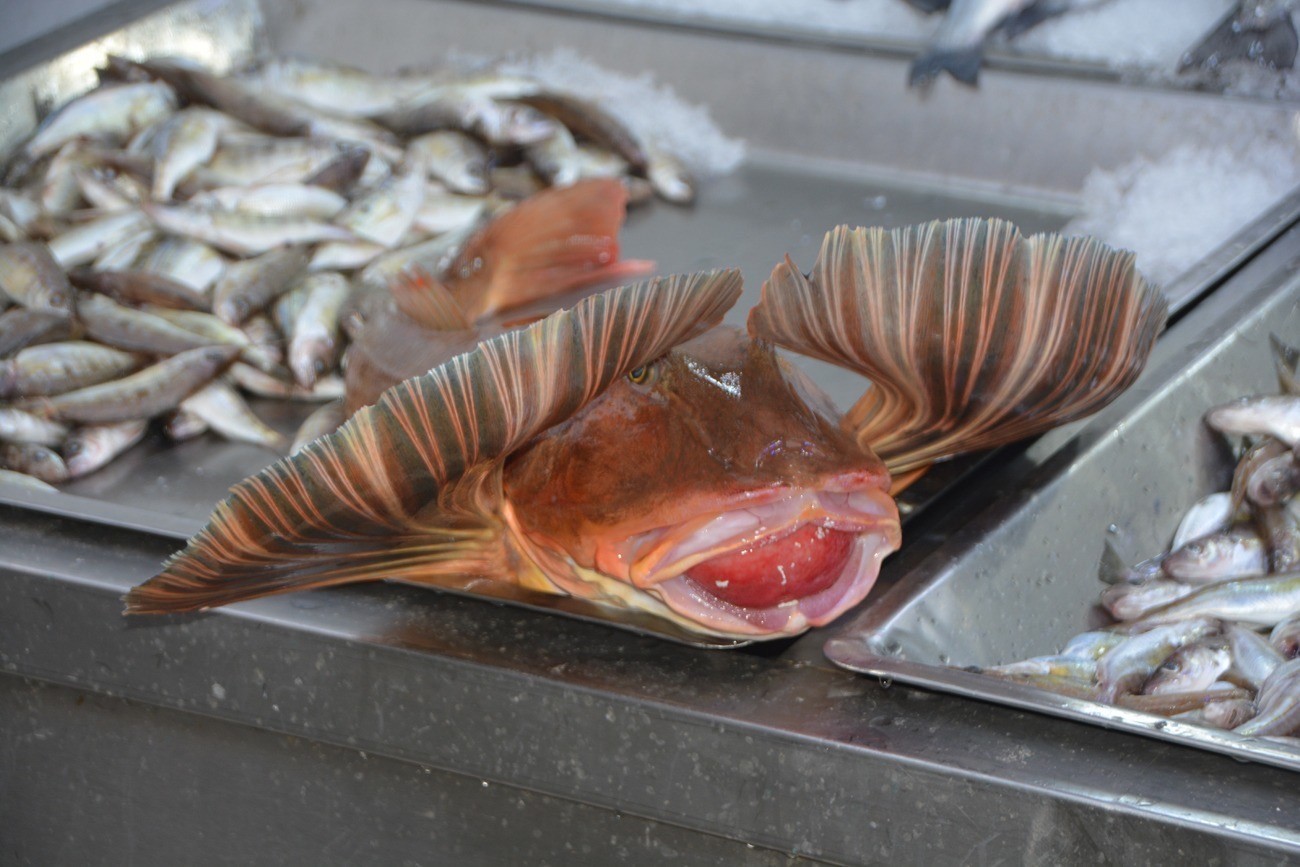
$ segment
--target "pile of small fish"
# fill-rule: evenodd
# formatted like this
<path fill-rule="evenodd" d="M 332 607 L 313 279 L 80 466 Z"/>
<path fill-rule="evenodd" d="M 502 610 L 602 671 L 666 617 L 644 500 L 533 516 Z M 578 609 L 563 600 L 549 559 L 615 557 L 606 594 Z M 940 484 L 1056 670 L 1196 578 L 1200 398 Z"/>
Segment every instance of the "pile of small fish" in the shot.
<path fill-rule="evenodd" d="M 599 106 L 524 77 L 487 73 L 377 76 L 352 68 L 299 59 L 275 58 L 230 76 L 218 76 L 187 60 L 109 58 L 99 87 L 54 111 L 10 159 L 0 193 L 0 465 L 11 482 L 55 484 L 94 471 L 146 436 L 149 419 L 161 419 L 167 436 L 180 441 L 209 430 L 283 453 L 287 438 L 259 420 L 242 395 L 329 402 L 344 394 L 338 365 L 364 299 L 413 266 L 438 273 L 476 229 L 534 192 L 595 177 L 619 179 L 632 203 L 658 195 L 681 204 L 693 200 L 694 182 L 676 158 L 635 135 Z"/>
<path fill-rule="evenodd" d="M 1170 551 L 1128 567 L 1108 543 L 1100 574 L 1108 584 L 1099 601 L 1117 625 L 1073 637 L 1058 654 L 979 670 L 984 673 L 1060 693 L 1300 746 L 1300 462 L 1295 451 L 1300 439 L 1300 353 L 1273 339 L 1274 352 L 1283 395 L 1252 395 L 1211 409 L 1204 418 L 1212 429 L 1244 443 L 1230 491 L 1211 494 L 1193 506 L 1180 521 Z"/>

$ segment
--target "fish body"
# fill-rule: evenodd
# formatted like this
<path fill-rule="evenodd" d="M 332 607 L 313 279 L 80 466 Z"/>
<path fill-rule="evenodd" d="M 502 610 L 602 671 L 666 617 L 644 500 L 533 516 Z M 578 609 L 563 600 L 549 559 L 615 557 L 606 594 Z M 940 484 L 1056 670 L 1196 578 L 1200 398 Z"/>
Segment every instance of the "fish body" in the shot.
<path fill-rule="evenodd" d="M 1228 529 L 1234 511 L 1231 493 L 1219 492 L 1208 496 L 1194 504 L 1184 515 L 1175 533 L 1170 550 L 1178 550 L 1189 542 Z"/>
<path fill-rule="evenodd" d="M 294 279 L 304 271 L 309 260 L 304 248 L 281 247 L 264 253 L 256 258 L 234 263 L 227 268 L 213 290 L 213 313 L 228 323 L 237 325 L 264 308 L 280 294 L 288 289 Z"/>
<path fill-rule="evenodd" d="M 1226 434 L 1260 436 L 1265 435 L 1272 436 L 1293 448 L 1300 439 L 1300 395 L 1251 395 L 1216 406 L 1206 413 L 1205 420 L 1209 426 Z"/>
<path fill-rule="evenodd" d="M 1300 660 L 1292 659 L 1277 666 L 1262 686 L 1256 698 L 1257 711 L 1256 717 L 1232 730 L 1237 734 L 1254 737 L 1291 735 L 1300 730 Z"/>
<path fill-rule="evenodd" d="M 142 613 L 201 609 L 275 592 L 386 578 L 464 588 L 486 578 L 529 590 L 584 598 L 613 613 L 651 614 L 697 635 L 763 639 L 792 635 L 838 616 L 869 593 L 882 559 L 899 544 L 899 514 L 890 493 L 891 474 L 1045 429 L 1097 406 L 1133 380 L 1164 318 L 1164 301 L 1132 271 L 1132 260 L 1084 239 L 1026 238 L 999 221 L 952 221 L 891 232 L 842 228 L 830 233 L 809 273 L 787 260 L 775 269 L 745 330 L 717 326 L 741 290 L 735 269 L 671 277 L 609 289 L 542 318 L 526 315 L 528 305 L 626 271 L 615 241 L 623 198 L 618 182 L 586 181 L 509 211 L 472 237 L 446 271 L 400 279 L 367 317 L 348 364 L 350 420 L 237 488 L 209 526 L 158 576 L 128 594 L 128 611 Z M 843 364 L 873 380 L 872 390 L 844 417 L 809 377 L 777 353 L 777 346 Z M 1033 325 L 1012 339 L 981 342 L 992 355 L 971 357 L 952 333 L 978 324 L 999 336 L 1027 309 L 1037 310 Z M 558 230 L 568 212 L 604 207 L 616 218 L 602 232 Z M 901 278 L 874 258 L 879 250 L 932 252 Z M 934 332 L 937 339 L 900 345 L 901 335 Z M 932 370 L 964 371 L 958 379 L 927 379 Z M 934 304 L 913 303 L 913 292 L 935 292 Z M 447 356 L 430 370 L 431 343 Z M 987 285 L 986 274 L 1008 274 L 1007 284 Z M 895 275 L 876 285 L 870 275 Z"/>
<path fill-rule="evenodd" d="M 268 426 L 255 414 L 236 390 L 227 384 L 218 381 L 203 387 L 179 403 L 180 410 L 201 419 L 209 428 L 232 440 L 254 444 L 279 452 L 284 451 L 288 443 L 284 436 Z"/>
<path fill-rule="evenodd" d="M 1277 652 L 1287 658 L 1295 658 L 1300 655 L 1300 617 L 1292 617 L 1279 622 L 1272 631 L 1269 637 L 1269 643 Z"/>
<path fill-rule="evenodd" d="M 51 485 L 61 484 L 68 479 L 68 471 L 65 463 L 58 453 L 45 446 L 31 443 L 10 443 L 0 442 L 0 468 L 24 474 Z"/>
<path fill-rule="evenodd" d="M 175 94 L 163 83 L 145 82 L 99 88 L 69 103 L 47 119 L 24 146 L 23 153 L 29 158 L 35 158 L 58 149 L 68 142 L 81 137 L 123 140 L 135 131 L 173 111 L 176 106 Z"/>
<path fill-rule="evenodd" d="M 310 275 L 304 282 L 303 289 L 305 296 L 302 306 L 295 314 L 289 334 L 288 360 L 296 381 L 305 388 L 311 388 L 318 376 L 331 368 L 338 354 L 341 337 L 339 324 L 342 310 L 351 290 L 347 279 L 336 273 L 326 272 Z"/>
<path fill-rule="evenodd" d="M 1284 659 L 1283 655 L 1258 633 L 1235 624 L 1225 624 L 1224 633 L 1228 640 L 1232 658 L 1232 671 L 1252 689 L 1258 691 L 1271 673 Z"/>
<path fill-rule="evenodd" d="M 217 342 L 175 325 L 158 315 L 121 305 L 102 295 L 86 293 L 77 300 L 77 314 L 87 334 L 102 343 L 121 349 L 159 354 L 171 354 L 210 345 Z"/>
<path fill-rule="evenodd" d="M 296 57 L 282 57 L 266 61 L 246 76 L 247 80 L 280 95 L 324 111 L 336 112 L 358 117 L 369 117 L 394 108 L 403 101 L 413 98 L 434 85 L 432 80 L 423 76 L 378 76 L 349 66 Z"/>
<path fill-rule="evenodd" d="M 15 407 L 0 407 L 0 441 L 15 443 L 26 443 L 47 446 L 55 446 L 62 442 L 68 432 L 65 426 Z"/>
<path fill-rule="evenodd" d="M 201 207 L 238 211 L 254 216 L 277 218 L 301 218 L 327 220 L 339 214 L 347 206 L 347 200 L 337 193 L 323 187 L 302 183 L 268 183 L 248 186 L 232 186 L 213 189 L 197 194 L 190 199 L 191 204 Z"/>
<path fill-rule="evenodd" d="M 1162 565 L 1164 572 L 1175 580 L 1185 583 L 1201 584 L 1265 574 L 1268 570 L 1268 553 L 1264 542 L 1257 532 L 1248 528 L 1237 528 L 1193 540 L 1164 558 Z"/>
<path fill-rule="evenodd" d="M 215 154 L 223 127 L 229 128 L 223 116 L 215 112 L 199 108 L 189 108 L 175 115 L 163 124 L 154 138 L 151 149 L 154 156 L 154 167 L 151 192 L 152 198 L 157 201 L 169 201 L 179 183 L 193 170 L 207 163 Z"/>
<path fill-rule="evenodd" d="M 162 307 L 205 311 L 210 303 L 206 295 L 184 284 L 167 277 L 146 271 L 108 270 L 98 270 L 81 268 L 69 272 L 69 280 L 78 288 L 107 295 L 120 302 L 139 305 L 146 304 Z"/>
<path fill-rule="evenodd" d="M 1158 579 L 1139 583 L 1117 583 L 1107 588 L 1102 592 L 1100 600 L 1103 607 L 1117 620 L 1124 621 L 1139 619 L 1147 612 L 1188 595 L 1194 591 L 1196 587 L 1173 580 Z"/>
<path fill-rule="evenodd" d="M 1181 647 L 1156 670 L 1142 687 L 1143 695 L 1161 695 L 1202 692 L 1208 689 L 1228 670 L 1232 663 L 1232 652 L 1226 647 L 1197 643 Z"/>
<path fill-rule="evenodd" d="M 106 251 L 148 227 L 148 222 L 142 213 L 133 210 L 124 212 L 111 212 L 68 230 L 50 240 L 48 245 L 50 253 L 61 267 L 69 268 L 90 263 Z"/>
<path fill-rule="evenodd" d="M 93 425 L 132 421 L 161 414 L 174 408 L 186 397 L 212 380 L 233 362 L 239 353 L 238 347 L 222 346 L 208 346 L 179 353 L 139 372 L 118 380 L 32 401 L 26 404 L 43 415 L 62 421 Z"/>
<path fill-rule="evenodd" d="M 72 335 L 73 320 L 66 312 L 35 309 L 20 306 L 0 313 L 0 357 L 7 356 L 29 346 L 52 340 L 58 340 Z"/>
<path fill-rule="evenodd" d="M 1139 622 L 1143 625 L 1164 624 L 1183 619 L 1207 617 L 1263 626 L 1271 626 L 1300 613 L 1300 572 L 1230 580 L 1204 586 L 1183 598 L 1146 613 Z"/>
<path fill-rule="evenodd" d="M 0 246 L 0 294 L 28 309 L 65 318 L 70 317 L 73 294 L 65 274 L 51 251 L 46 245 L 34 242 L 20 242 Z"/>
<path fill-rule="evenodd" d="M 148 429 L 148 421 L 144 419 L 133 419 L 115 423 L 82 427 L 73 432 L 64 443 L 62 450 L 69 478 L 75 478 L 89 474 L 105 466 L 116 457 L 143 439 Z"/>
<path fill-rule="evenodd" d="M 409 142 L 406 153 L 406 160 L 429 177 L 444 183 L 454 192 L 484 196 L 490 189 L 488 177 L 489 154 L 486 148 L 476 139 L 457 130 L 442 130 L 419 136 Z"/>
<path fill-rule="evenodd" d="M 1128 640 L 1111 650 L 1099 660 L 1098 677 L 1100 685 L 1100 700 L 1112 703 L 1122 695 L 1137 692 L 1157 668 L 1166 662 L 1176 650 L 1214 633 L 1216 628 L 1212 621 L 1205 619 L 1187 619 L 1158 626 L 1141 633 L 1130 636 Z"/>
<path fill-rule="evenodd" d="M 355 238 L 353 233 L 342 227 L 312 219 L 292 217 L 278 218 L 255 216 L 220 210 L 204 210 L 190 206 L 144 205 L 144 212 L 164 231 L 187 236 L 226 252 L 242 256 L 257 256 L 289 245 L 314 243 L 324 241 L 347 241 Z"/>
<path fill-rule="evenodd" d="M 0 361 L 0 399 L 56 394 L 107 381 L 128 374 L 140 366 L 140 358 L 134 354 L 109 347 L 82 341 L 43 344 L 22 350 L 10 359 Z"/>

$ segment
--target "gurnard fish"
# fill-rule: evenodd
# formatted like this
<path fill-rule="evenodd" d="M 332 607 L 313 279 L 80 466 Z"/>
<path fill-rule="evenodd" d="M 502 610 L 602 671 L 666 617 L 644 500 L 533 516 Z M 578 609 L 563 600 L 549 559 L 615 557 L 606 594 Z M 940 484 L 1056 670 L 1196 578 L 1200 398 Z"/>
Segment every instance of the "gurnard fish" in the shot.
<path fill-rule="evenodd" d="M 662 278 L 607 290 L 525 326 L 512 328 L 502 313 L 540 298 L 538 280 L 502 278 L 512 273 L 547 274 L 555 264 L 618 265 L 615 240 L 593 259 L 591 241 L 521 258 L 470 243 L 451 269 L 398 281 L 396 302 L 367 320 L 348 365 L 350 421 L 233 488 L 201 532 L 155 576 L 126 595 L 127 613 L 166 613 L 203 609 L 270 594 L 382 579 L 466 589 L 485 579 L 598 603 L 615 622 L 632 614 L 654 614 L 697 636 L 755 640 L 790 636 L 834 619 L 868 595 L 884 557 L 900 546 L 900 518 L 889 489 L 937 460 L 1027 437 L 1099 409 L 1136 379 L 1166 315 L 1165 300 L 1133 268 L 1132 257 L 1086 239 L 1023 235 L 1004 221 L 967 218 L 897 230 L 837 228 L 827 235 L 812 271 L 805 275 L 788 258 L 775 268 L 744 330 L 718 324 L 741 293 L 741 274 L 733 269 Z M 874 383 L 843 417 L 811 379 L 777 352 L 777 347 L 847 366 Z"/>
<path fill-rule="evenodd" d="M 946 10 L 946 14 L 926 48 L 912 64 L 909 73 L 909 86 L 925 86 L 945 71 L 960 82 L 973 86 L 977 84 L 985 44 L 996 31 L 1011 39 L 1046 20 L 1073 10 L 1098 5 L 1107 0 L 907 0 L 910 4 L 924 12 L 931 13 Z"/>

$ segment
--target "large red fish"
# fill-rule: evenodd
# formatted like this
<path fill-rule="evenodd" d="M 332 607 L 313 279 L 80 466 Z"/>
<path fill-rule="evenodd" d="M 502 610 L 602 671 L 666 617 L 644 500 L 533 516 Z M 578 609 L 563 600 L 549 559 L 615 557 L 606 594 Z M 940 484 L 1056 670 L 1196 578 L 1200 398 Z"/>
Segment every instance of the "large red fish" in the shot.
<path fill-rule="evenodd" d="M 384 578 L 464 587 L 466 575 L 587 599 L 616 612 L 652 613 L 698 635 L 750 639 L 789 636 L 833 619 L 863 599 L 901 536 L 889 479 L 954 455 L 1019 439 L 1093 412 L 1136 378 L 1163 323 L 1166 303 L 1134 270 L 1131 257 L 1086 239 L 1022 235 L 1002 220 L 957 220 L 894 231 L 840 228 L 828 234 L 813 270 L 805 276 L 788 259 L 775 269 L 744 331 L 717 326 L 742 289 L 735 269 L 674 277 L 608 290 L 533 324 L 487 338 L 470 322 L 509 303 L 469 311 L 459 288 L 431 281 L 401 287 L 402 308 L 362 339 L 349 390 L 359 410 L 341 429 L 236 486 L 203 531 L 156 576 L 127 595 L 128 612 L 153 613 L 201 609 L 267 594 Z M 777 354 L 776 345 L 856 370 L 872 380 L 862 399 L 843 417 L 810 379 Z M 440 342 L 464 352 L 431 361 L 438 322 L 455 327 Z M 403 365 L 413 343 L 426 350 Z"/>

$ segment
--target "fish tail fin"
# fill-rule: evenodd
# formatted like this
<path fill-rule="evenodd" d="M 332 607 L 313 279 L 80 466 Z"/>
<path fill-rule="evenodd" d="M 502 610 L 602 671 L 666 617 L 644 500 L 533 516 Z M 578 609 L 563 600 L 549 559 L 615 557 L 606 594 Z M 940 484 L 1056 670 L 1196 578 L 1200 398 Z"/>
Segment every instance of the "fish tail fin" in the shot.
<path fill-rule="evenodd" d="M 625 216 L 628 191 L 618 180 L 594 178 L 534 195 L 496 219 L 468 241 L 449 271 L 448 288 L 473 319 L 587 286 L 623 282 L 654 269 L 652 262 L 634 260 L 620 261 L 618 234 Z"/>
<path fill-rule="evenodd" d="M 973 87 L 978 85 L 978 78 L 983 59 L 982 45 L 975 46 L 956 48 L 933 48 L 926 51 L 915 59 L 909 68 L 908 85 L 912 87 L 926 87 L 945 71 L 956 80 Z"/>
<path fill-rule="evenodd" d="M 1230 61 L 1242 61 L 1277 70 L 1293 68 L 1300 41 L 1290 11 L 1282 11 L 1270 19 L 1243 25 L 1239 18 L 1239 11 L 1235 6 L 1218 22 L 1214 28 L 1180 58 L 1178 71 L 1183 72 L 1194 67 L 1209 70 L 1217 68 Z"/>
<path fill-rule="evenodd" d="M 668 278 L 616 289 L 588 298 L 529 327 L 502 334 L 420 376 L 400 382 L 337 429 L 234 486 L 203 529 L 156 576 L 127 594 L 127 613 L 159 613 L 197 610 L 276 593 L 391 578 L 448 586 L 457 575 L 513 581 L 499 510 L 503 499 L 501 472 L 507 457 L 546 428 L 563 421 L 624 374 L 717 323 L 740 294 L 741 274 L 733 270 Z"/>
<path fill-rule="evenodd" d="M 1043 235 L 1024 238 L 1010 222 L 967 218 L 894 230 L 839 227 L 827 235 L 811 274 L 804 276 L 789 258 L 776 267 L 749 319 L 750 333 L 792 350 L 853 369 L 873 382 L 843 420 L 862 445 L 875 450 L 894 474 L 970 451 L 985 449 L 1037 434 L 1100 409 L 1136 379 L 1164 322 L 1167 306 L 1160 291 L 1146 283 L 1134 268 L 1132 254 L 1111 249 L 1091 239 Z"/>

